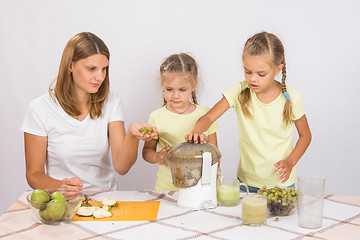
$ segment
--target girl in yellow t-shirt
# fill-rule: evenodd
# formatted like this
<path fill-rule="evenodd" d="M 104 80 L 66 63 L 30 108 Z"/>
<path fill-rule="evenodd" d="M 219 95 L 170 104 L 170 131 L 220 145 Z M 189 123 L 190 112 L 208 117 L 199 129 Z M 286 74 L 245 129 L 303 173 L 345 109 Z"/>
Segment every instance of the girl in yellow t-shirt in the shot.
<path fill-rule="evenodd" d="M 163 92 L 164 106 L 152 112 L 149 119 L 149 123 L 157 129 L 157 136 L 153 139 L 146 142 L 143 148 L 143 157 L 147 162 L 159 164 L 159 169 L 157 173 L 157 179 L 155 187 L 155 191 L 172 190 L 178 190 L 172 183 L 172 178 L 169 163 L 166 157 L 171 148 L 185 141 L 185 137 L 186 133 L 190 132 L 197 120 L 207 112 L 210 108 L 198 105 L 196 94 L 196 89 L 198 81 L 198 66 L 194 59 L 189 55 L 184 53 L 170 55 L 160 66 L 160 76 Z M 208 129 L 204 132 L 207 137 L 209 143 L 217 146 L 216 130 L 219 128 L 218 124 L 215 122 L 209 125 Z"/>
<path fill-rule="evenodd" d="M 276 185 L 283 187 L 295 186 L 296 170 L 295 166 L 308 147 L 311 141 L 311 134 L 305 113 L 301 94 L 297 90 L 286 85 L 286 65 L 283 45 L 278 37 L 271 33 L 261 32 L 249 38 L 245 44 L 242 56 L 245 76 L 245 81 L 239 82 L 223 92 L 223 98 L 206 114 L 199 119 L 186 139 L 202 143 L 206 142 L 207 138 L 203 133 L 210 125 L 230 108 L 235 108 L 238 118 L 240 158 L 237 174 L 238 179 L 247 184 L 250 191 L 255 192 L 262 186 L 272 187 Z M 299 138 L 294 148 L 293 139 L 294 131 L 293 122 L 298 132 Z M 281 83 L 274 79 L 282 70 L 282 78 Z"/>

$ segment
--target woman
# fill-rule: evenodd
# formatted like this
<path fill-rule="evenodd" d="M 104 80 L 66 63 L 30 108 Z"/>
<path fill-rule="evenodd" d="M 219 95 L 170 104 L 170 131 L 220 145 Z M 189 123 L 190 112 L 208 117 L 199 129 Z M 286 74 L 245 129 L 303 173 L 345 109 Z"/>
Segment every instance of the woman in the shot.
<path fill-rule="evenodd" d="M 137 130 L 144 126 L 152 127 L 146 123 L 137 123 L 130 125 L 126 135 L 125 133 L 123 112 L 119 95 L 109 92 L 109 50 L 103 41 L 93 33 L 83 32 L 77 34 L 70 39 L 63 52 L 55 87 L 50 86 L 48 93 L 39 97 L 32 101 L 29 107 L 22 126 L 24 133 L 26 168 L 26 176 L 29 186 L 35 189 L 64 188 L 71 188 L 75 190 L 115 190 L 119 188 L 115 178 L 114 168 L 121 175 L 126 174 L 136 160 L 139 139 L 146 140 L 156 137 L 156 128 L 151 135 L 143 135 Z"/>

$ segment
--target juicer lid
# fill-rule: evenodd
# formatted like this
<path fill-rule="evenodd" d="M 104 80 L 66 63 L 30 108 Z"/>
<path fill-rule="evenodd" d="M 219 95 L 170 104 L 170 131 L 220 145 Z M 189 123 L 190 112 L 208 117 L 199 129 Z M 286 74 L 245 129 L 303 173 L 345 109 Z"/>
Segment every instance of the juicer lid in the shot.
<path fill-rule="evenodd" d="M 209 143 L 201 144 L 196 144 L 192 142 L 184 142 L 182 143 L 177 145 L 170 150 L 168 154 L 168 158 L 171 160 L 172 159 L 178 159 L 180 158 L 184 160 L 189 159 L 189 160 L 193 160 L 198 158 L 200 161 L 202 158 L 202 154 L 205 152 L 210 152 L 212 156 L 212 164 L 219 162 L 220 158 L 221 158 L 221 154 L 217 147 Z"/>

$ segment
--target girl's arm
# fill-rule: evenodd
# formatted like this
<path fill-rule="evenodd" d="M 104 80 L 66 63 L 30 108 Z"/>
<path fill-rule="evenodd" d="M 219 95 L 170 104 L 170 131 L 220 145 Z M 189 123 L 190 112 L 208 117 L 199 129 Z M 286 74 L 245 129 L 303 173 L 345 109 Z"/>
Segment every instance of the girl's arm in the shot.
<path fill-rule="evenodd" d="M 61 180 L 54 179 L 45 174 L 45 170 L 44 168 L 46 156 L 47 148 L 47 137 L 34 135 L 28 133 L 24 133 L 25 156 L 26 166 L 26 175 L 27 181 L 30 187 L 34 189 L 44 189 L 65 188 L 69 188 L 81 191 L 83 184 L 81 180 L 77 177 L 69 178 L 65 178 Z"/>
<path fill-rule="evenodd" d="M 166 157 L 171 148 L 169 148 L 167 144 L 160 152 L 156 152 L 156 148 L 158 141 L 159 140 L 153 139 L 146 142 L 145 142 L 142 153 L 143 158 L 148 162 L 153 164 L 156 163 L 161 164 Z"/>
<path fill-rule="evenodd" d="M 281 180 L 281 183 L 285 183 L 288 180 L 293 167 L 295 166 L 307 149 L 311 141 L 312 136 L 311 133 L 306 116 L 304 115 L 299 119 L 295 121 L 294 121 L 296 128 L 298 132 L 299 138 L 295 146 L 295 147 L 289 156 L 284 160 L 282 160 L 274 164 L 275 168 L 275 170 L 279 170 L 277 174 L 279 175 L 279 180 Z"/>
<path fill-rule="evenodd" d="M 109 137 L 111 148 L 113 164 L 114 168 L 119 174 L 124 175 L 126 174 L 136 161 L 137 157 L 139 140 L 147 141 L 151 139 L 156 136 L 157 130 L 150 125 L 144 122 L 140 123 L 134 123 L 130 125 L 128 129 L 127 134 L 125 134 L 124 121 L 115 121 L 109 123 Z M 142 127 L 150 127 L 153 129 L 153 133 L 149 135 L 142 135 L 138 130 Z"/>
<path fill-rule="evenodd" d="M 220 101 L 213 106 L 206 114 L 199 118 L 199 120 L 198 120 L 193 128 L 191 133 L 185 136 L 186 141 L 190 141 L 193 140 L 195 144 L 196 143 L 200 142 L 202 144 L 207 142 L 208 138 L 203 133 L 208 130 L 211 125 L 214 122 L 228 110 L 230 106 L 226 98 L 224 96 Z"/>

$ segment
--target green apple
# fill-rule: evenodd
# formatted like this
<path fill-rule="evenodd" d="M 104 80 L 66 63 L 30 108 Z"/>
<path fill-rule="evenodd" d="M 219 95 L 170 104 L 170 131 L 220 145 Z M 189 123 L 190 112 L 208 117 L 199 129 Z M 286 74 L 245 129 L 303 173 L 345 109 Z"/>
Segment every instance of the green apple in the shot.
<path fill-rule="evenodd" d="M 42 190 L 38 189 L 37 189 L 32 192 L 30 200 L 33 202 L 32 204 L 35 208 L 40 209 L 40 207 L 44 204 L 42 203 L 46 203 L 50 201 L 50 197 L 49 193 L 46 192 Z"/>
<path fill-rule="evenodd" d="M 72 216 L 73 218 L 74 207 L 75 209 L 75 204 L 73 203 L 70 204 L 70 203 L 66 204 L 65 205 L 65 212 L 62 218 L 62 220 L 68 221 L 71 220 Z"/>
<path fill-rule="evenodd" d="M 56 221 L 60 219 L 61 219 L 65 212 L 65 205 L 67 204 L 57 199 L 54 199 L 49 202 L 46 207 L 46 212 L 49 217 L 53 220 Z"/>
<path fill-rule="evenodd" d="M 47 221 L 51 220 L 49 216 L 47 215 L 46 210 L 46 204 L 44 204 L 40 207 L 39 211 L 39 215 L 41 218 L 42 219 L 45 221 Z"/>
<path fill-rule="evenodd" d="M 50 197 L 51 197 L 51 201 L 52 200 L 56 199 L 61 201 L 64 202 L 68 201 L 66 199 L 61 192 L 57 191 L 55 192 L 53 192 Z"/>
<path fill-rule="evenodd" d="M 46 210 L 43 210 L 39 211 L 39 214 L 41 218 L 45 221 L 47 221 L 51 220 L 49 216 L 47 215 Z"/>

